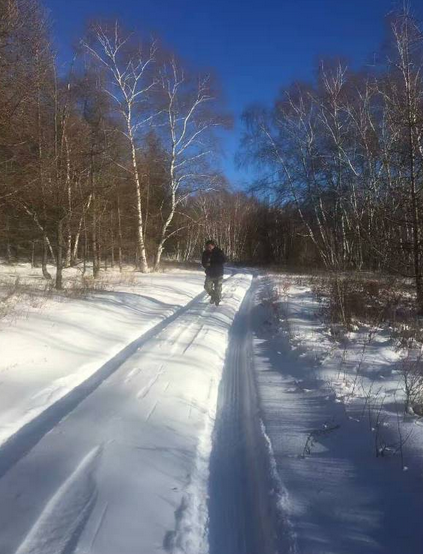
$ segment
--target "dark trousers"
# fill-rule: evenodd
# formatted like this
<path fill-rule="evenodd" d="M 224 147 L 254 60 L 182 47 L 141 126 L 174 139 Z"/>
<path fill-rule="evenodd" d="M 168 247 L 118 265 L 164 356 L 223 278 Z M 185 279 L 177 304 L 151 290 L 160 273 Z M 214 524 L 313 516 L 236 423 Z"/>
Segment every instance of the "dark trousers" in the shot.
<path fill-rule="evenodd" d="M 205 283 L 204 287 L 208 294 L 215 300 L 221 301 L 221 296 L 223 280 L 223 276 L 219 277 L 214 277 L 206 276 Z"/>

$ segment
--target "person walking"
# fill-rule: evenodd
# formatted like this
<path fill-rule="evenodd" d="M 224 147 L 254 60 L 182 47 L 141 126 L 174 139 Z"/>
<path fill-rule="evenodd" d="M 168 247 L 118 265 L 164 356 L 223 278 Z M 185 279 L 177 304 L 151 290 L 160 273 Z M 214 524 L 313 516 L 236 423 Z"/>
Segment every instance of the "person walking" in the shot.
<path fill-rule="evenodd" d="M 221 300 L 221 295 L 223 280 L 225 257 L 223 252 L 216 244 L 214 240 L 208 240 L 205 245 L 205 249 L 202 255 L 202 264 L 205 269 L 206 276 L 204 288 L 210 296 L 210 303 L 214 303 L 217 307 Z"/>

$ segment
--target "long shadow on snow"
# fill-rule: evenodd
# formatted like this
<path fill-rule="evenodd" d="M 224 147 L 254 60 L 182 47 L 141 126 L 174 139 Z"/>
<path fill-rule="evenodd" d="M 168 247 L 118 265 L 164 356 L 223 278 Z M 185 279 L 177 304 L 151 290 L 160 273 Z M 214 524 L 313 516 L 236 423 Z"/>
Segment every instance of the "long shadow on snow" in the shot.
<path fill-rule="evenodd" d="M 213 439 L 213 448 L 210 461 L 209 498 L 209 536 L 210 554 L 274 554 L 276 529 L 275 508 L 270 493 L 270 482 L 267 453 L 261 432 L 257 409 L 254 379 L 251 364 L 252 359 L 251 336 L 248 319 L 252 293 L 248 292 L 231 328 L 229 345 L 226 355 L 224 372 L 219 390 L 217 416 Z"/>
<path fill-rule="evenodd" d="M 374 452 L 374 437 L 366 420 L 356 421 L 348 417 L 343 404 L 335 402 L 335 396 L 319 375 L 315 357 L 300 346 L 293 350 L 287 333 L 273 334 L 265 322 L 270 318 L 265 306 L 259 305 L 253 309 L 254 334 L 259 341 L 255 348 L 258 356 L 265 361 L 267 369 L 262 369 L 258 378 L 264 386 L 260 399 L 263 404 L 263 394 L 267 404 L 264 414 L 266 428 L 273 443 L 278 470 L 282 480 L 289 485 L 292 497 L 305 500 L 305 504 L 300 504 L 299 515 L 293 517 L 300 552 L 324 554 L 422 554 L 423 528 L 421 524 L 423 501 L 420 491 L 421 477 L 417 471 L 402 472 L 398 458 L 376 458 Z M 327 422 L 341 425 L 338 430 L 315 439 L 315 447 L 303 458 L 303 449 L 310 432 L 321 429 Z M 396 430 L 385 430 L 387 440 Z M 303 432 L 303 440 L 298 443 L 298 434 Z M 325 489 L 317 488 L 321 482 Z"/>

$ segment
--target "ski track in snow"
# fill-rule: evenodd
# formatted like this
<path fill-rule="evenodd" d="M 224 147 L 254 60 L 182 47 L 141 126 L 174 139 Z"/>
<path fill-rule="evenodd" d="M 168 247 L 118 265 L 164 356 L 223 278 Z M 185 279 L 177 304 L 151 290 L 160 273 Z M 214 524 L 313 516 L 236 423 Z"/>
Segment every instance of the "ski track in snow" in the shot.
<path fill-rule="evenodd" d="M 26 538 L 16 552 L 16 554 L 73 554 L 79 537 L 90 515 L 96 501 L 97 491 L 95 480 L 95 472 L 103 449 L 98 446 L 88 453 L 79 465 L 50 500 Z"/>
<path fill-rule="evenodd" d="M 145 420 L 147 422 L 148 422 L 156 409 L 159 403 L 159 401 L 156 401 L 153 407 L 148 414 Z"/>
<path fill-rule="evenodd" d="M 144 369 L 136 367 L 129 372 L 127 376 L 124 380 L 124 383 L 128 383 L 142 371 Z"/>
<path fill-rule="evenodd" d="M 200 327 L 195 333 L 192 337 L 183 351 L 183 353 L 184 355 L 187 351 L 198 338 L 202 331 L 204 327 L 204 325 L 201 325 Z"/>
<path fill-rule="evenodd" d="M 159 368 L 155 376 L 150 380 L 148 384 L 139 391 L 136 396 L 140 400 L 146 397 L 147 395 L 160 377 L 163 374 L 164 370 L 164 365 L 162 364 Z"/>
<path fill-rule="evenodd" d="M 109 506 L 107 502 L 101 514 L 99 519 L 98 524 L 94 533 L 93 536 L 90 546 L 90 552 L 93 548 L 96 540 L 98 536 L 106 518 L 107 513 Z"/>

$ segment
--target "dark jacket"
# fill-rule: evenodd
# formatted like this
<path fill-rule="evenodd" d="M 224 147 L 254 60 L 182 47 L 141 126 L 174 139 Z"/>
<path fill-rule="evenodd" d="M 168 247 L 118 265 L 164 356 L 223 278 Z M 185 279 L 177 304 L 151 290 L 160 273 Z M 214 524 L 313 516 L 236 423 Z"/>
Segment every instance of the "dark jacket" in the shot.
<path fill-rule="evenodd" d="M 223 252 L 220 248 L 216 247 L 211 251 L 205 250 L 202 255 L 202 264 L 205 269 L 206 275 L 213 278 L 217 278 L 223 276 L 224 272 L 223 266 L 226 260 Z"/>

